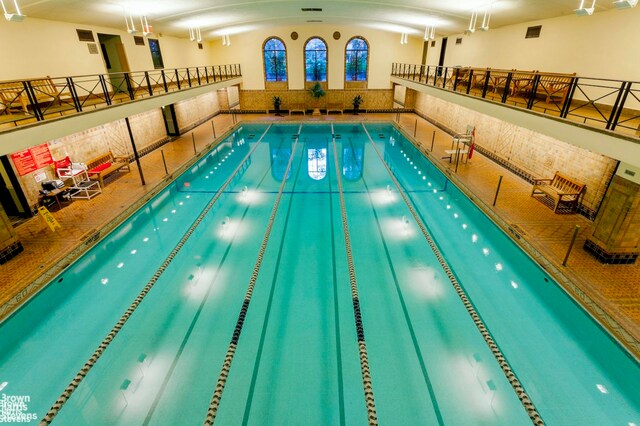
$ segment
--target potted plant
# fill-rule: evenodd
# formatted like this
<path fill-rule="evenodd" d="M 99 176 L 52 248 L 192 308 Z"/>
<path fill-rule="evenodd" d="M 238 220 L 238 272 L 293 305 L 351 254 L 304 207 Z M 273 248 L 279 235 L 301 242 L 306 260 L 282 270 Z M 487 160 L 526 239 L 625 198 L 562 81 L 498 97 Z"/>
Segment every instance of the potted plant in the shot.
<path fill-rule="evenodd" d="M 313 115 L 320 115 L 320 113 L 318 105 L 319 99 L 324 96 L 325 96 L 326 93 L 319 82 L 315 82 L 315 83 L 309 90 L 309 92 L 314 99 L 315 101 L 315 106 L 314 110 Z"/>
<path fill-rule="evenodd" d="M 364 102 L 364 100 L 361 95 L 357 95 L 353 98 L 352 103 L 355 115 L 358 115 L 360 105 Z"/>
<path fill-rule="evenodd" d="M 281 116 L 280 111 L 281 102 L 281 98 L 278 96 L 274 96 L 273 99 L 273 104 L 275 111 L 275 115 L 277 116 Z"/>

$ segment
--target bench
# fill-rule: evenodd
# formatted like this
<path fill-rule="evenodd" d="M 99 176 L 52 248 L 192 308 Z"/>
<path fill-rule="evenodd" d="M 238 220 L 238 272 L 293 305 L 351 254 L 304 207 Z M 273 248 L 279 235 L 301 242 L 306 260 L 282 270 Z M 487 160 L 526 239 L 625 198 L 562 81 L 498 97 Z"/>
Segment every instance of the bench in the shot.
<path fill-rule="evenodd" d="M 551 198 L 554 202 L 554 206 L 553 210 L 556 214 L 560 203 L 568 204 L 573 212 L 577 205 L 586 185 L 570 178 L 557 171 L 552 179 L 534 179 L 533 189 L 531 195 L 533 197 L 542 195 L 542 196 Z"/>
<path fill-rule="evenodd" d="M 304 104 L 297 103 L 293 103 L 289 109 L 289 115 L 290 115 L 294 112 L 300 112 L 304 115 L 306 115 L 306 108 Z"/>
<path fill-rule="evenodd" d="M 23 81 L 10 81 L 8 82 L 0 82 L 0 102 L 2 109 L 1 113 L 9 113 L 9 109 L 13 107 L 21 108 L 23 112 L 28 113 L 28 105 L 30 105 L 30 100 Z M 28 80 L 30 84 L 37 103 L 59 101 L 61 94 L 51 77 L 47 77 L 38 79 L 32 79 Z"/>
<path fill-rule="evenodd" d="M 343 107 L 341 102 L 333 102 L 327 104 L 326 114 L 329 115 L 330 112 L 338 112 L 343 115 Z"/>
<path fill-rule="evenodd" d="M 101 188 L 104 188 L 104 178 L 112 174 L 123 170 L 130 171 L 129 163 L 127 157 L 114 157 L 112 153 L 108 151 L 108 153 L 96 157 L 85 163 L 87 167 L 87 172 L 89 179 L 98 181 Z"/>
<path fill-rule="evenodd" d="M 559 98 L 559 102 L 563 104 L 565 100 L 573 78 L 575 78 L 576 73 L 571 74 L 549 73 L 537 73 L 536 71 L 535 75 L 539 75 L 540 77 L 536 90 L 536 94 L 544 95 L 546 99 L 546 103 L 550 103 L 554 98 Z M 523 91 L 530 92 L 533 86 L 533 74 L 527 79 L 523 80 L 520 84 L 515 83 L 512 95 L 517 95 L 518 93 Z"/>

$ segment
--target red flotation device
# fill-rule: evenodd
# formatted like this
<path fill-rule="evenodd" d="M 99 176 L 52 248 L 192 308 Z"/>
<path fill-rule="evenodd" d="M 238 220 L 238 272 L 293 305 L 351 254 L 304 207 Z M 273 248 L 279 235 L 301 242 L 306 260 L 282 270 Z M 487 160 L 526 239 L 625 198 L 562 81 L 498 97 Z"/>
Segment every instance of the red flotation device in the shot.
<path fill-rule="evenodd" d="M 475 143 L 475 127 L 474 127 L 471 134 L 472 135 L 472 139 L 468 155 L 468 159 L 471 159 L 474 151 Z"/>

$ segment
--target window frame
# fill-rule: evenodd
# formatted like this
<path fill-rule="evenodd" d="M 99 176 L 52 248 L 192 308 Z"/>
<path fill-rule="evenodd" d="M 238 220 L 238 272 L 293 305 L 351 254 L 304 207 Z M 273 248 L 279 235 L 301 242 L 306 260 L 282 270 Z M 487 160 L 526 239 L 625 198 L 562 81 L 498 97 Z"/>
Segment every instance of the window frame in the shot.
<path fill-rule="evenodd" d="M 305 83 L 312 83 L 317 81 L 328 85 L 329 77 L 329 46 L 327 42 L 322 37 L 318 36 L 313 36 L 308 38 L 305 42 L 303 46 L 303 58 L 304 79 Z M 313 39 L 318 39 L 324 44 L 325 48 L 325 80 L 307 80 L 307 46 Z"/>
<path fill-rule="evenodd" d="M 357 35 L 352 37 L 347 41 L 345 45 L 344 56 L 344 78 L 345 84 L 354 83 L 368 83 L 369 78 L 370 60 L 371 49 L 368 40 L 364 37 Z M 348 75 L 347 62 L 347 52 L 354 49 L 349 49 L 349 45 L 352 41 L 357 39 L 362 40 L 365 44 L 367 49 L 366 50 L 367 54 L 366 59 L 366 74 L 364 80 L 352 79 L 347 79 Z M 356 78 L 357 76 L 357 68 L 356 70 Z M 357 54 L 356 56 L 356 62 L 357 60 Z M 358 52 L 358 50 L 355 51 Z"/>
<path fill-rule="evenodd" d="M 262 49 L 262 57 L 264 77 L 265 84 L 280 84 L 285 83 L 288 85 L 289 80 L 288 73 L 289 69 L 288 64 L 288 55 L 286 43 L 280 37 L 274 36 L 270 36 L 263 42 Z M 265 47 L 268 42 L 274 39 L 280 41 L 284 48 L 285 80 L 278 80 L 272 81 L 268 80 L 267 73 L 267 63 L 265 55 L 266 51 Z"/>

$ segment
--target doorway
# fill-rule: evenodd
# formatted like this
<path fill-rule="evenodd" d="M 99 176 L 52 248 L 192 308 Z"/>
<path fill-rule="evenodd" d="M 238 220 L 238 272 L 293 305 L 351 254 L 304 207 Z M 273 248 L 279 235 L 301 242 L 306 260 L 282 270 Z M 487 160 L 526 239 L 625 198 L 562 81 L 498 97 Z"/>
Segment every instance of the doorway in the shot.
<path fill-rule="evenodd" d="M 445 56 L 447 44 L 447 39 L 446 37 L 442 39 L 442 43 L 440 55 L 438 65 L 439 67 L 437 72 L 438 76 L 442 75 L 443 65 L 444 67 Z"/>
<path fill-rule="evenodd" d="M 0 158 L 0 204 L 13 224 L 20 218 L 31 217 L 31 211 L 18 179 L 11 165 L 8 157 L 5 155 Z"/>
<path fill-rule="evenodd" d="M 166 130 L 168 136 L 179 136 L 180 132 L 175 111 L 174 104 L 163 106 L 161 108 L 163 115 L 164 122 Z"/>
<path fill-rule="evenodd" d="M 150 49 L 153 63 L 155 69 L 163 69 L 164 67 L 162 56 L 158 39 L 148 39 Z"/>
<path fill-rule="evenodd" d="M 98 34 L 98 40 L 100 44 L 103 59 L 112 87 L 112 91 L 115 93 L 128 91 L 125 79 L 123 73 L 130 71 L 128 61 L 125 53 L 124 46 L 119 35 Z"/>

